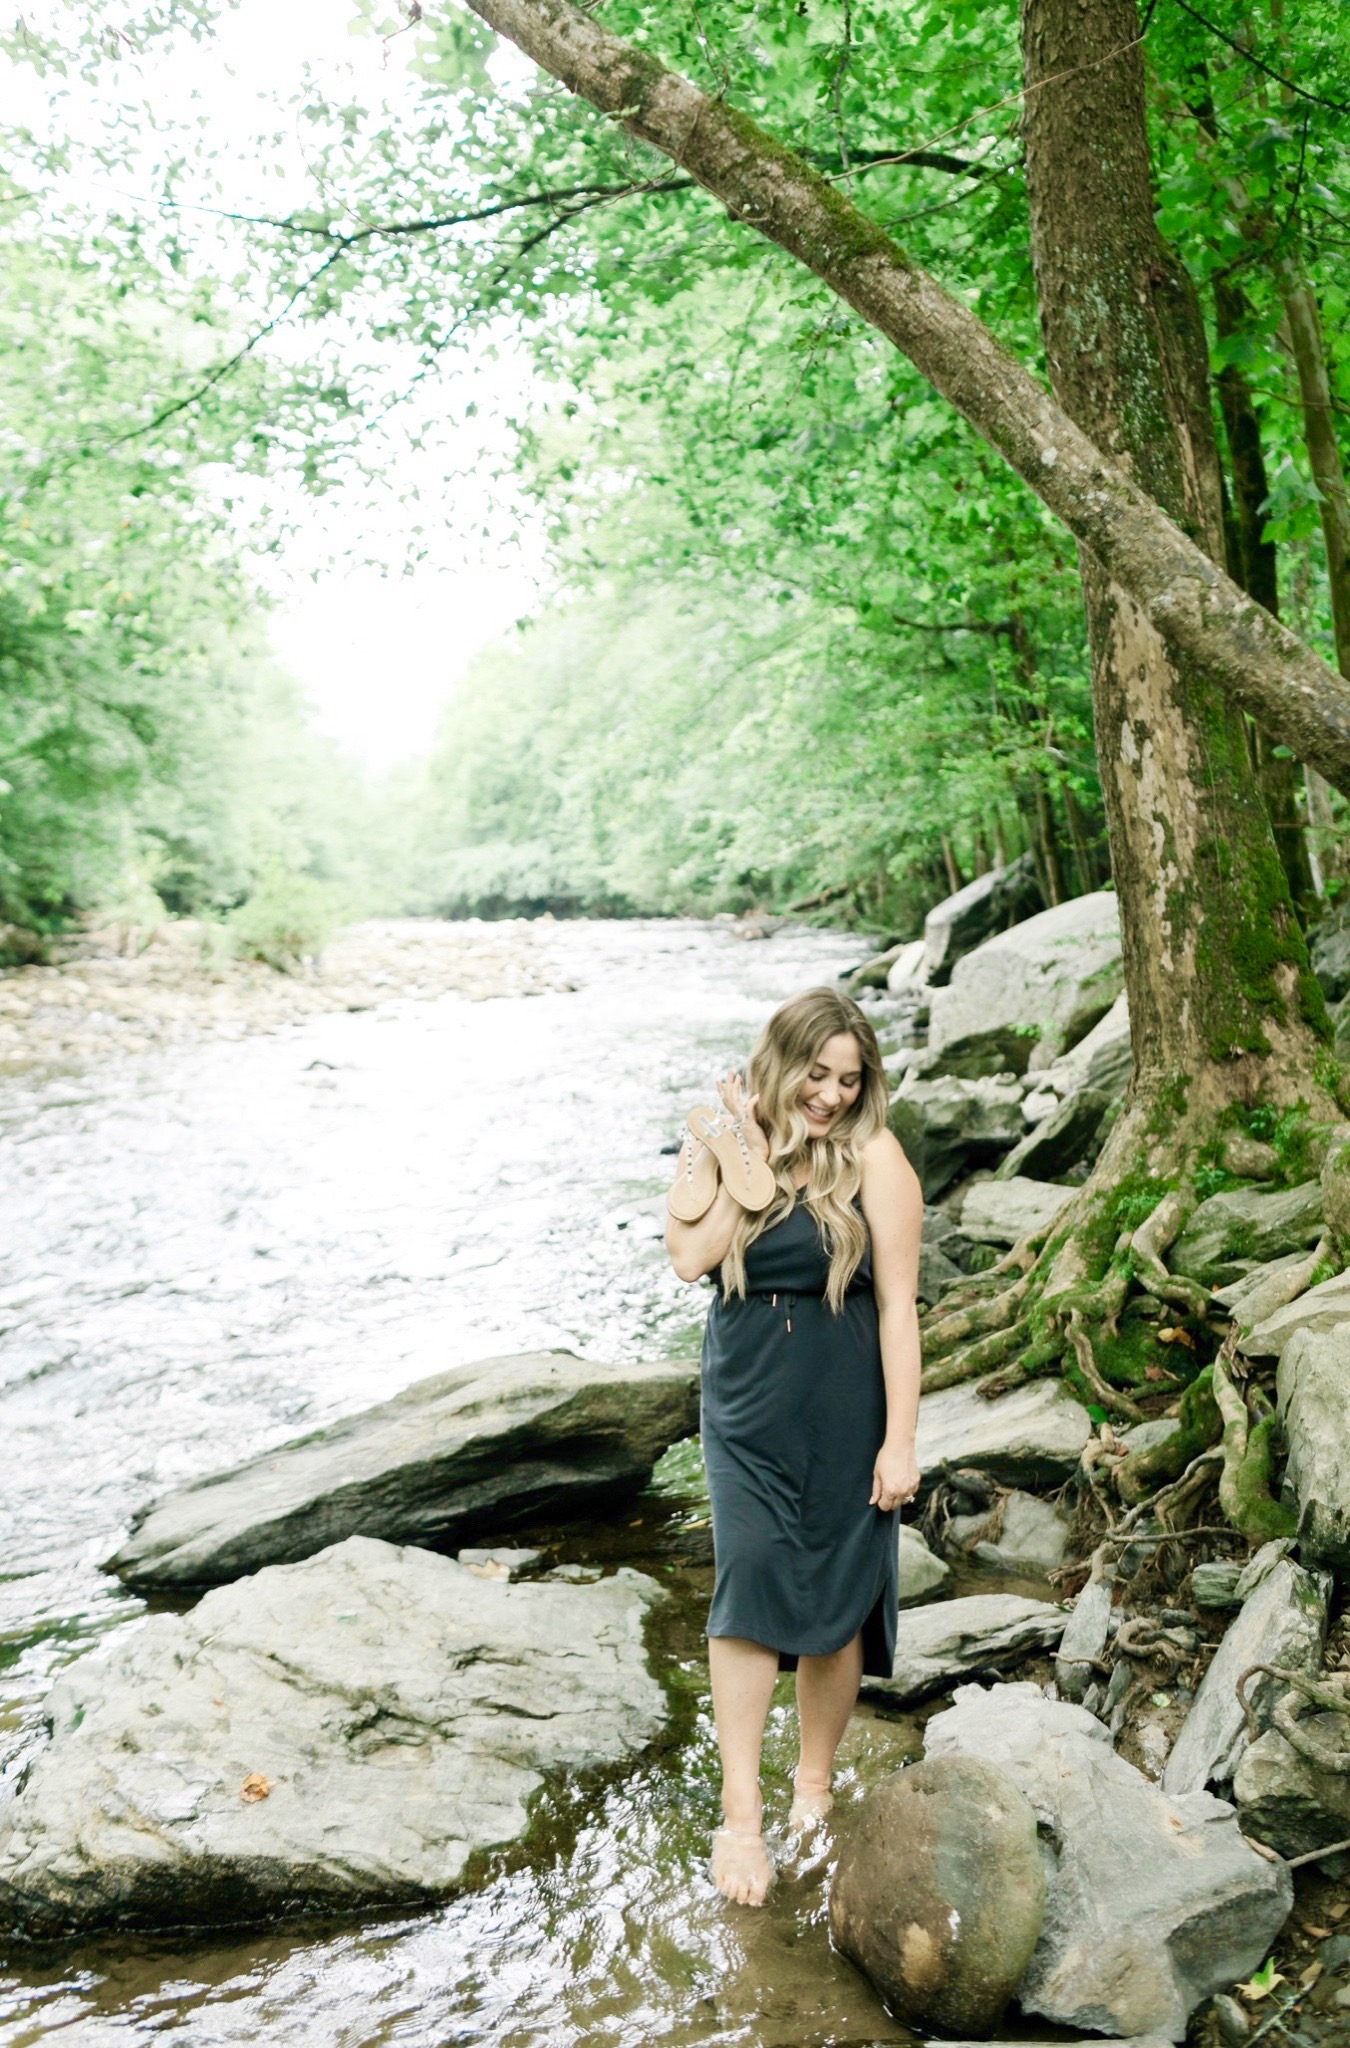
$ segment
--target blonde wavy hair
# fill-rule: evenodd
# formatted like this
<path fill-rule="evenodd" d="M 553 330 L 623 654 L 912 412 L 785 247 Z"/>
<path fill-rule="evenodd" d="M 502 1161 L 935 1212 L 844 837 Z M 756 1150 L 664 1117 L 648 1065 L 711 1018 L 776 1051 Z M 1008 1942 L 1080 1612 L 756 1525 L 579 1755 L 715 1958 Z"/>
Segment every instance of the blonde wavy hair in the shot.
<path fill-rule="evenodd" d="M 746 1295 L 746 1252 L 759 1235 L 789 1214 L 799 1194 L 794 1177 L 805 1163 L 808 1178 L 801 1193 L 831 1252 L 825 1298 L 838 1314 L 867 1247 L 866 1226 L 853 1202 L 861 1183 L 860 1150 L 887 1125 L 889 1089 L 875 1032 L 858 1004 L 838 990 L 820 986 L 789 999 L 772 1014 L 752 1051 L 747 1078 L 747 1096 L 758 1096 L 757 1114 L 769 1138 L 769 1161 L 779 1191 L 764 1211 L 743 1213 L 721 1266 L 724 1299 Z M 862 1083 L 857 1100 L 825 1137 L 811 1137 L 801 1102 L 803 1087 L 827 1040 L 844 1032 L 853 1035 L 859 1047 Z"/>

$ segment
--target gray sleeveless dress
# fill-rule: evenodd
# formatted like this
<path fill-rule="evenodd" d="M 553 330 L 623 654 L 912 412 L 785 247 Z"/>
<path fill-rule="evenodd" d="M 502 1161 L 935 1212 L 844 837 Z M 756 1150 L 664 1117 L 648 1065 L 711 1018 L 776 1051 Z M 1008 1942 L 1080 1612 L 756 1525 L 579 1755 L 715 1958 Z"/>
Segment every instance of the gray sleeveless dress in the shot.
<path fill-rule="evenodd" d="M 801 1201 L 748 1248 L 746 1299 L 721 1300 L 720 1284 L 708 1317 L 702 1363 L 702 1439 L 712 1506 L 716 1575 L 707 1635 L 746 1638 L 779 1651 L 780 1668 L 794 1668 L 798 1656 L 832 1654 L 862 1632 L 865 1672 L 889 1677 L 893 1665 L 898 1594 L 896 1517 L 869 1505 L 873 1464 L 885 1434 L 886 1402 L 869 1251 L 837 1316 L 824 1299 L 829 1259 L 815 1220 Z"/>

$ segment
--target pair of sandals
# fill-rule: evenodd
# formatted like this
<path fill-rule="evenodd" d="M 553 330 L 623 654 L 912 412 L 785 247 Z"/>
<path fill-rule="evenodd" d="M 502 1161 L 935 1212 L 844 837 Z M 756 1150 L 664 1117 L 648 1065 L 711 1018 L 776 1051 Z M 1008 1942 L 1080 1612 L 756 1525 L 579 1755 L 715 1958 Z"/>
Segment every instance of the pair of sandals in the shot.
<path fill-rule="evenodd" d="M 761 1211 L 771 1203 L 777 1191 L 777 1183 L 765 1157 L 750 1146 L 745 1134 L 748 1116 L 733 1117 L 728 1111 L 698 1106 L 689 1113 L 675 1182 L 666 1199 L 671 1216 L 684 1223 L 697 1223 L 712 1205 L 720 1185 L 725 1185 L 736 1200 L 751 1213 Z"/>

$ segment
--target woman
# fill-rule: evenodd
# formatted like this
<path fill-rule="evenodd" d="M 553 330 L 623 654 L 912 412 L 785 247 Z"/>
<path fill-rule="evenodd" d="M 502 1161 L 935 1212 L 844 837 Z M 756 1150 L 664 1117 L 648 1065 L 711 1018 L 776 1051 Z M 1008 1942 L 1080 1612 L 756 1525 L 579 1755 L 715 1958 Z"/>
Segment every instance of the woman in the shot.
<path fill-rule="evenodd" d="M 710 1310 L 703 1354 L 703 1443 L 713 1510 L 716 1580 L 708 1626 L 712 1694 L 723 1773 L 723 1826 L 713 1834 L 712 1876 L 729 1900 L 761 1905 L 774 1874 L 762 1833 L 760 1775 L 762 1736 L 777 1672 L 795 1666 L 801 1740 L 789 1823 L 801 1828 L 830 1810 L 833 1762 L 864 1672 L 890 1675 L 897 1599 L 895 1509 L 913 1499 L 920 1480 L 914 1446 L 919 1390 L 919 1346 L 916 1295 L 923 1206 L 919 1182 L 887 1125 L 888 1091 L 875 1034 L 856 1002 L 823 987 L 791 999 L 772 1015 L 750 1058 L 748 1097 L 738 1074 L 720 1084 L 723 1113 L 692 1112 L 665 1238 L 675 1269 L 685 1281 L 712 1275 L 720 1288 Z"/>

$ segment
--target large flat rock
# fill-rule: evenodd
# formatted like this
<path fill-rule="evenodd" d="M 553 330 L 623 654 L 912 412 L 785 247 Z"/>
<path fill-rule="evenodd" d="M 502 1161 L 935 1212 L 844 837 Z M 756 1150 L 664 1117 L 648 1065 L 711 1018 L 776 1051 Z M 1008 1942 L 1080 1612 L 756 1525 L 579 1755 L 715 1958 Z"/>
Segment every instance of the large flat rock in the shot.
<path fill-rule="evenodd" d="M 1284 1867 L 1264 1860 L 1243 1840 L 1232 1807 L 1202 1791 L 1172 1798 L 1113 1751 L 1106 1728 L 1082 1708 L 1049 1699 L 1032 1683 L 1013 1683 L 986 1689 L 967 1685 L 926 1727 L 925 1756 L 965 1753 L 998 1764 L 1011 1776 L 1037 1813 L 1048 1864 L 1047 1904 L 1041 1935 L 1018 1994 L 1022 2009 L 1071 2027 L 1118 2035 L 1183 2039 L 1189 2015 L 1204 1998 L 1245 1976 L 1263 1961 L 1293 1902 L 1292 1880 Z"/>
<path fill-rule="evenodd" d="M 640 1488 L 666 1447 L 698 1429 L 698 1367 L 680 1362 L 621 1368 L 585 1362 L 565 1351 L 493 1358 L 415 1383 L 390 1400 L 172 1493 L 140 1513 L 108 1568 L 139 1589 L 218 1585 L 270 1564 L 297 1561 L 353 1534 L 445 1548 L 547 1517 L 563 1519 L 591 1512 Z"/>
<path fill-rule="evenodd" d="M 1312 1673 L 1319 1666 L 1327 1629 L 1331 1579 L 1325 1574 L 1307 1571 L 1287 1558 L 1280 1558 L 1257 1579 L 1215 1653 L 1165 1766 L 1162 1783 L 1167 1791 L 1179 1795 L 1230 1782 L 1249 1738 L 1237 1689 L 1238 1681 L 1253 1664 L 1270 1664 Z M 1276 1682 L 1266 1678 L 1252 1681 L 1248 1690 L 1254 1709 L 1267 1711 Z"/>
<path fill-rule="evenodd" d="M 589 1585 L 489 1580 L 442 1556 L 356 1536 L 300 1564 L 273 1568 L 207 1595 L 188 1616 L 159 1615 L 72 1665 L 48 1698 L 51 1740 L 0 1823 L 0 1927 L 33 1939 L 92 1929 L 206 1925 L 300 1911 L 344 1911 L 379 1903 L 431 1903 L 456 1890 L 474 1852 L 515 1840 L 527 1830 L 529 1803 L 547 1771 L 617 1764 L 659 1733 L 668 1709 L 643 1653 L 643 1618 L 659 1591 L 649 1579 L 627 1571 Z"/>
<path fill-rule="evenodd" d="M 1068 1618 L 1068 1611 L 1052 1603 L 1006 1594 L 983 1594 L 942 1601 L 900 1613 L 892 1675 L 889 1679 L 866 1677 L 863 1689 L 900 1705 L 921 1701 L 974 1674 L 1007 1669 L 1057 1644 Z"/>
<path fill-rule="evenodd" d="M 1036 1380 L 991 1401 L 983 1398 L 975 1381 L 925 1395 L 920 1404 L 916 1453 L 928 1487 L 945 1472 L 964 1466 L 984 1472 L 1004 1484 L 1014 1486 L 1050 1485 L 1068 1478 L 1075 1471 L 1093 1428 L 1087 1413 L 1060 1380 Z"/>

